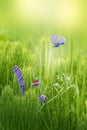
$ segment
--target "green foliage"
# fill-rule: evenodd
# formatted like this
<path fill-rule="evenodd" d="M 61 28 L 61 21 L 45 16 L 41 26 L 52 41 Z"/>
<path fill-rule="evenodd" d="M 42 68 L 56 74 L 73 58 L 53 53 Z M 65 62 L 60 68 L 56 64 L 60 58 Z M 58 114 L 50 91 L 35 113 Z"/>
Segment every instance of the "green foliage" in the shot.
<path fill-rule="evenodd" d="M 87 128 L 86 124 L 87 120 L 87 70 L 87 58 L 86 54 L 82 53 L 72 57 L 72 62 L 71 64 L 71 59 L 65 56 L 61 52 L 61 47 L 57 49 L 53 48 L 49 49 L 49 45 L 47 39 L 43 37 L 39 38 L 41 39 L 31 39 L 30 47 L 28 46 L 28 42 L 26 43 L 29 48 L 29 50 L 24 47 L 23 41 L 12 42 L 8 41 L 0 41 L 0 130 L 40 130 L 38 129 L 45 130 L 86 130 Z M 20 96 L 20 88 L 16 78 L 13 72 L 13 69 L 14 65 L 18 65 L 22 72 L 24 78 L 25 88 L 25 92 L 24 96 Z M 44 94 L 47 95 L 48 99 L 46 104 L 41 104 L 38 100 L 38 96 L 42 95 L 40 94 Z M 33 79 L 38 79 L 42 82 L 40 87 L 31 87 L 31 84 Z M 59 83 L 57 87 L 53 87 L 54 82 L 55 83 Z M 35 47 L 34 41 L 37 41 Z"/>

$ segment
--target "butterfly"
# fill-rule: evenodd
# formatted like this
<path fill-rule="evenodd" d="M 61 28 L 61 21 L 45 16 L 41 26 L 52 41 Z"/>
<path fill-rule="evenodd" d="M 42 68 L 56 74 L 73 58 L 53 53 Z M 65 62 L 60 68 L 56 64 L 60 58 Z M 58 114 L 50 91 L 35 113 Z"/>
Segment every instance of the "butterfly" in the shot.
<path fill-rule="evenodd" d="M 64 36 L 57 37 L 59 36 L 57 34 L 53 34 L 50 39 L 53 44 L 53 47 L 59 47 L 59 46 L 64 44 L 65 43 L 65 39 Z"/>
<path fill-rule="evenodd" d="M 40 82 L 37 80 L 33 80 L 32 85 L 33 86 L 40 86 Z"/>

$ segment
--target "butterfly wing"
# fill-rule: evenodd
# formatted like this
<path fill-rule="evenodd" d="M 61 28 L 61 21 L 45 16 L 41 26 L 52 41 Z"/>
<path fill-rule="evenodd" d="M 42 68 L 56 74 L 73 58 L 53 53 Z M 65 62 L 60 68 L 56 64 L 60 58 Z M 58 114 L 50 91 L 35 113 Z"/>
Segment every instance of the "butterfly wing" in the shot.
<path fill-rule="evenodd" d="M 65 42 L 65 37 L 61 36 L 59 40 L 59 44 L 64 44 Z"/>
<path fill-rule="evenodd" d="M 53 34 L 50 39 L 54 46 L 54 47 L 58 47 L 59 41 L 58 35 L 57 34 Z"/>

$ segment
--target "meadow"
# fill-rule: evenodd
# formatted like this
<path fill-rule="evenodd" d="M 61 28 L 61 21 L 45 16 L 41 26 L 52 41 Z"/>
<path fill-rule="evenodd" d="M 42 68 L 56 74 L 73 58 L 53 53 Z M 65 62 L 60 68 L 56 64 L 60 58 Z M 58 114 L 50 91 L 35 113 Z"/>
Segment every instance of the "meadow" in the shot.
<path fill-rule="evenodd" d="M 0 130 L 87 130 L 87 54 L 85 49 L 77 53 L 75 53 L 78 49 L 77 45 L 74 52 L 73 51 L 72 41 L 68 41 L 67 35 L 65 35 L 66 41 L 64 45 L 57 48 L 50 48 L 51 44 L 50 40 L 50 36 L 53 32 L 42 33 L 42 29 L 38 34 L 33 30 L 27 33 L 29 34 L 24 33 L 28 31 L 23 31 L 23 34 L 18 34 L 10 32 L 6 34 L 0 34 Z M 16 76 L 14 75 L 13 68 L 16 64 L 21 70 L 24 80 L 24 95 L 22 96 L 20 91 L 20 87 L 17 80 Z M 35 87 L 31 86 L 33 79 L 37 79 L 41 82 L 41 86 Z M 47 102 L 41 104 L 38 98 L 41 95 L 47 95 Z M 53 84 L 58 84 L 57 86 L 53 86 Z"/>

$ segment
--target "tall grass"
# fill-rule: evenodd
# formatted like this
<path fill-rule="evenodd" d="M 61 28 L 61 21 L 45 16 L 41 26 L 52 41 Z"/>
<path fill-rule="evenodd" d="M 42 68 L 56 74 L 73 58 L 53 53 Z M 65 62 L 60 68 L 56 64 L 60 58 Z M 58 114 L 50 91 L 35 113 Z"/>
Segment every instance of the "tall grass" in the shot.
<path fill-rule="evenodd" d="M 38 129 L 45 130 L 86 130 L 87 128 L 86 123 L 87 125 L 87 70 L 87 56 L 83 53 L 79 53 L 79 54 L 75 56 L 73 54 L 72 61 L 73 63 L 71 67 L 71 59 L 68 57 L 64 56 L 63 47 L 57 48 L 52 48 L 50 49 L 47 39 L 44 37 L 42 37 L 39 42 L 39 45 L 35 46 L 33 42 L 29 49 L 24 48 L 23 42 L 20 42 L 0 41 L 0 129 L 3 130 L 40 130 Z M 13 67 L 14 65 L 18 65 L 21 70 L 23 74 L 25 86 L 25 92 L 24 96 L 21 96 L 20 92 L 20 88 L 16 78 L 13 72 Z M 48 99 L 46 103 L 41 105 L 39 101 L 38 100 L 38 96 L 42 95 L 40 94 L 44 94 L 47 95 Z M 38 79 L 42 82 L 40 87 L 32 88 L 31 85 L 33 79 Z M 59 84 L 59 86 L 57 87 L 53 87 L 54 82 Z M 70 78 L 70 80 L 67 79 Z"/>

